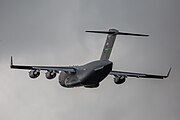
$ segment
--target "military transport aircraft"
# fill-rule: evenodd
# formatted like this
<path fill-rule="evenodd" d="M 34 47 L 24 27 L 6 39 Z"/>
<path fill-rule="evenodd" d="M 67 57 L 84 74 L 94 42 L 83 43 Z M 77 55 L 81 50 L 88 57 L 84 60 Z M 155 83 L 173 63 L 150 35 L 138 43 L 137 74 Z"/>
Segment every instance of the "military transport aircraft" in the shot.
<path fill-rule="evenodd" d="M 121 84 L 125 82 L 126 78 L 130 77 L 143 78 L 151 78 L 160 79 L 167 78 L 170 73 L 171 69 L 170 67 L 169 72 L 165 76 L 161 75 L 155 75 L 142 73 L 130 72 L 118 71 L 114 71 L 112 70 L 113 64 L 113 62 L 109 60 L 110 55 L 114 44 L 115 39 L 117 35 L 141 36 L 148 36 L 150 35 L 139 34 L 120 32 L 115 29 L 109 29 L 109 31 L 85 31 L 87 32 L 96 33 L 107 34 L 107 38 L 101 55 L 100 60 L 93 61 L 89 63 L 79 66 L 73 66 L 71 67 L 67 66 L 62 67 L 56 66 L 33 66 L 15 65 L 13 64 L 12 55 L 11 58 L 11 63 L 10 68 L 17 69 L 19 69 L 30 70 L 29 75 L 29 77 L 33 78 L 37 78 L 40 74 L 41 69 L 42 70 L 47 71 L 45 75 L 47 79 L 54 79 L 59 72 L 59 82 L 61 86 L 69 88 L 78 87 L 83 86 L 87 88 L 95 88 L 99 86 L 100 82 L 104 79 L 109 75 L 113 75 L 114 77 L 114 82 L 117 84 Z"/>

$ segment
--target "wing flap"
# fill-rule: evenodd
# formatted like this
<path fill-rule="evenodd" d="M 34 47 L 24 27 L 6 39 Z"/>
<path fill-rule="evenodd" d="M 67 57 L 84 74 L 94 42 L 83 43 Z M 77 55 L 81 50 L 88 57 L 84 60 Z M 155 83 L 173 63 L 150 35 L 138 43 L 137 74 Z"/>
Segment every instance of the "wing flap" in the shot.
<path fill-rule="evenodd" d="M 150 78 L 163 79 L 168 77 L 170 73 L 171 69 L 172 68 L 170 68 L 167 75 L 163 76 L 164 75 L 157 75 L 149 74 L 139 73 L 131 72 L 117 71 L 112 71 L 111 70 L 110 75 L 119 76 L 131 77 L 142 78 Z"/>
<path fill-rule="evenodd" d="M 13 65 L 12 55 L 11 58 L 11 63 L 10 68 L 15 69 L 31 70 L 44 70 L 49 71 L 53 70 L 57 72 L 62 71 L 74 73 L 76 72 L 76 69 L 73 67 L 66 67 L 52 66 L 33 66 L 19 65 Z"/>

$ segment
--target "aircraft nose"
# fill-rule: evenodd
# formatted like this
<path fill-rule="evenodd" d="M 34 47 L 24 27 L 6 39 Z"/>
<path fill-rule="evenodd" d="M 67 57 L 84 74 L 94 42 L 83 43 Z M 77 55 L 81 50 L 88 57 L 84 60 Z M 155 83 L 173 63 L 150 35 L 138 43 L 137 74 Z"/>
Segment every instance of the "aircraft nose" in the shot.
<path fill-rule="evenodd" d="M 80 85 L 81 81 L 77 79 L 66 79 L 65 82 L 65 86 L 70 87 L 74 87 Z"/>
<path fill-rule="evenodd" d="M 61 86 L 66 87 L 65 82 L 65 81 L 59 78 L 59 83 Z"/>

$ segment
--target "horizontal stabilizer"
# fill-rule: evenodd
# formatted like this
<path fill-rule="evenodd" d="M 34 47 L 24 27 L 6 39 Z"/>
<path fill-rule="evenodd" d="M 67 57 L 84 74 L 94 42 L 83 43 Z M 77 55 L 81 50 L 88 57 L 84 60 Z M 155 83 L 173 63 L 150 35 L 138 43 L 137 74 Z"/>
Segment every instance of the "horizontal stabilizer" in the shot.
<path fill-rule="evenodd" d="M 132 33 L 120 32 L 116 30 L 117 31 L 113 31 L 113 29 L 108 30 L 110 31 L 85 31 L 87 32 L 94 33 L 107 34 L 121 35 L 125 35 L 134 36 L 145 36 L 146 37 L 150 35 L 142 34 Z"/>

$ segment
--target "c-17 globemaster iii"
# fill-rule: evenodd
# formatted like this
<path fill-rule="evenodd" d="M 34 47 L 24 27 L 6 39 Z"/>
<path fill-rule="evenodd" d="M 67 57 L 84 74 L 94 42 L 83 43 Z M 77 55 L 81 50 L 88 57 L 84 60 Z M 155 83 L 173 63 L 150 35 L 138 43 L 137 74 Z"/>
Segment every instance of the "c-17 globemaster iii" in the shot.
<path fill-rule="evenodd" d="M 160 79 L 167 78 L 170 73 L 171 69 L 170 67 L 169 72 L 165 76 L 161 75 L 156 75 L 141 73 L 132 72 L 116 71 L 112 70 L 113 66 L 113 62 L 109 60 L 110 55 L 117 35 L 141 36 L 150 36 L 148 35 L 131 33 L 119 32 L 118 30 L 114 29 L 109 29 L 109 31 L 85 31 L 87 32 L 96 33 L 107 34 L 107 38 L 101 55 L 100 60 L 93 61 L 89 63 L 80 66 L 76 66 L 68 67 L 70 66 L 65 67 L 55 66 L 34 66 L 14 65 L 13 63 L 12 56 L 11 59 L 11 63 L 10 68 L 17 69 L 19 69 L 30 70 L 29 75 L 29 77 L 33 78 L 37 78 L 40 74 L 41 69 L 42 70 L 47 71 L 45 75 L 47 79 L 52 79 L 56 77 L 56 74 L 59 74 L 59 82 L 61 86 L 69 88 L 78 87 L 83 86 L 87 88 L 94 88 L 98 87 L 101 81 L 105 79 L 108 75 L 113 75 L 114 77 L 114 82 L 117 84 L 121 84 L 125 82 L 127 77 L 145 78 L 149 78 Z"/>

